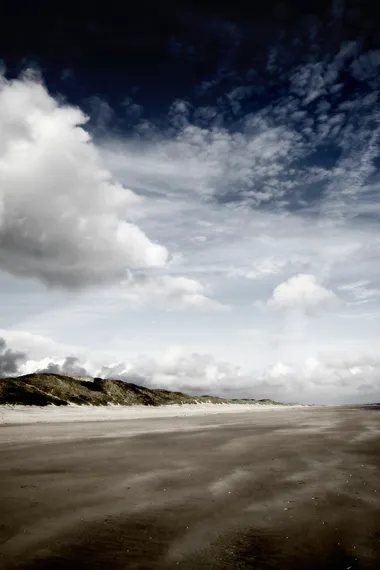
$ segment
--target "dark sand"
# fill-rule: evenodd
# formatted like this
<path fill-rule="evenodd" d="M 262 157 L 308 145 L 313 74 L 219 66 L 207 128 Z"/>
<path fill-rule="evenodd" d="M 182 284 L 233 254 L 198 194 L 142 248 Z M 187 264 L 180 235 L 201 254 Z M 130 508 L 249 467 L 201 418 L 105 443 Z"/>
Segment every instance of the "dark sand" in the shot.
<path fill-rule="evenodd" d="M 379 569 L 380 562 L 380 409 L 297 408 L 272 411 L 185 417 L 79 423 L 0 426 L 0 566 L 4 569 L 150 569 L 277 569 L 314 570 Z"/>

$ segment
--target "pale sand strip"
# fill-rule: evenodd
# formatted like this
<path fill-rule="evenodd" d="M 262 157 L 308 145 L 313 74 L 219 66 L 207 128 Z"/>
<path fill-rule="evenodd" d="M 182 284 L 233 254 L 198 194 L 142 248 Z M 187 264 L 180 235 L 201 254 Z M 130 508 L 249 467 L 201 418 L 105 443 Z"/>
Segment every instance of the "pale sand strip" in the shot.
<path fill-rule="evenodd" d="M 251 404 L 215 404 L 201 403 L 199 404 L 169 405 L 153 407 L 140 405 L 132 406 L 110 405 L 102 407 L 69 405 L 65 407 L 49 405 L 45 407 L 12 405 L 0 406 L 0 424 L 25 424 L 38 423 L 102 421 L 144 418 L 173 417 L 244 412 L 263 412 L 271 410 L 285 411 L 304 406 L 286 406 Z"/>

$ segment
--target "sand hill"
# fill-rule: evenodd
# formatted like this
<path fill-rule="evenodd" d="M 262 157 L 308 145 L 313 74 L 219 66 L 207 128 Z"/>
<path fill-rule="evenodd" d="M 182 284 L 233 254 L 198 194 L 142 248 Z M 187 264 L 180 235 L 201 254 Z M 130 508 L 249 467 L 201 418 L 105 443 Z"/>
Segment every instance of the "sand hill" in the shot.
<path fill-rule="evenodd" d="M 266 404 L 276 404 L 272 400 L 266 399 L 262 400 L 244 399 L 226 399 L 214 396 L 191 396 L 180 392 L 176 392 L 160 389 L 152 389 L 119 380 L 105 380 L 100 378 L 86 379 L 76 378 L 59 374 L 45 373 L 35 373 L 17 377 L 0 378 L 0 404 L 11 404 L 45 406 L 51 404 L 62 406 L 72 404 L 102 406 L 109 404 L 158 406 L 172 404 L 195 404 L 201 402 L 219 403 Z"/>

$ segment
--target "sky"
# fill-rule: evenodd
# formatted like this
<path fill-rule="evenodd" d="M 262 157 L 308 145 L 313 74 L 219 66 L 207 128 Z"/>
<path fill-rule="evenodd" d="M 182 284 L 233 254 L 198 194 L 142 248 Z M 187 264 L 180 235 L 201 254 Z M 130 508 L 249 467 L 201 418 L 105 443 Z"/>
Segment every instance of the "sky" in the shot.
<path fill-rule="evenodd" d="M 265 2 L 263 6 L 206 2 L 142 2 L 123 11 L 111 2 L 105 10 L 83 3 L 79 6 L 28 3 L 7 7 L 7 25 L 0 39 L 0 375 L 11 376 L 41 370 L 98 376 L 198 394 L 273 399 L 288 402 L 335 404 L 380 401 L 380 155 L 380 42 L 374 1 L 334 0 L 330 2 Z"/>

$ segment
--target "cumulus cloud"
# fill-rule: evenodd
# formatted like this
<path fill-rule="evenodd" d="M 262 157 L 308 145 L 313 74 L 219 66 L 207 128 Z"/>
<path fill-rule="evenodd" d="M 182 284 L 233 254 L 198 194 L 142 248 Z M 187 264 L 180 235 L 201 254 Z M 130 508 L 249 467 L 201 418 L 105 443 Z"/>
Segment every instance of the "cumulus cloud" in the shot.
<path fill-rule="evenodd" d="M 16 276 L 35 277 L 50 286 L 70 288 L 115 281 L 124 277 L 127 269 L 162 266 L 167 262 L 168 253 L 165 247 L 151 241 L 133 221 L 142 199 L 112 179 L 110 172 L 103 165 L 95 145 L 84 128 L 87 118 L 80 109 L 61 102 L 51 97 L 39 78 L 29 73 L 18 79 L 10 81 L 1 76 L 0 84 L 0 268 Z"/>
<path fill-rule="evenodd" d="M 130 275 L 129 279 L 122 282 L 122 291 L 121 296 L 135 307 L 152 304 L 157 308 L 161 308 L 168 309 L 172 308 L 179 309 L 187 309 L 185 308 L 208 310 L 228 310 L 227 306 L 212 299 L 206 294 L 206 288 L 197 280 L 182 276 L 161 275 L 155 276 L 137 275 Z"/>
<path fill-rule="evenodd" d="M 120 379 L 128 381 L 142 380 L 145 385 L 157 388 L 162 387 L 172 390 L 181 390 L 199 394 L 210 393 L 221 394 L 224 387 L 229 386 L 243 377 L 240 367 L 223 362 L 217 362 L 212 355 L 192 353 L 181 347 L 173 347 L 153 357 L 145 356 L 128 363 L 120 362 L 104 367 L 99 371 L 99 375 L 107 378 Z"/>
<path fill-rule="evenodd" d="M 26 355 L 24 352 L 18 351 L 13 350 L 7 347 L 6 341 L 2 338 L 0 338 L 0 377 L 14 376 L 18 373 L 22 365 L 26 360 Z"/>
<path fill-rule="evenodd" d="M 322 285 L 318 283 L 317 279 L 314 275 L 308 274 L 299 274 L 276 286 L 274 290 L 272 296 L 268 302 L 268 305 L 275 308 L 292 309 L 298 309 L 312 312 L 322 310 L 331 309 L 337 304 L 338 298 L 333 291 L 326 288 Z"/>
<path fill-rule="evenodd" d="M 88 371 L 85 367 L 81 365 L 78 357 L 72 356 L 67 356 L 63 361 L 59 362 L 49 362 L 45 368 L 41 368 L 40 371 L 42 372 L 60 374 L 72 376 L 84 376 L 88 375 Z"/>
<path fill-rule="evenodd" d="M 82 359 L 86 351 L 80 348 L 75 345 L 58 342 L 49 337 L 17 329 L 0 329 L 0 336 L 4 339 L 8 346 L 17 347 L 17 351 L 21 352 L 28 355 L 27 363 L 31 363 L 33 358 L 35 362 L 44 360 L 47 354 L 56 359 L 63 362 L 68 354 L 72 354 L 81 355 Z M 23 364 L 21 369 L 27 373 L 29 370 Z M 56 315 L 51 318 L 57 318 Z"/>

